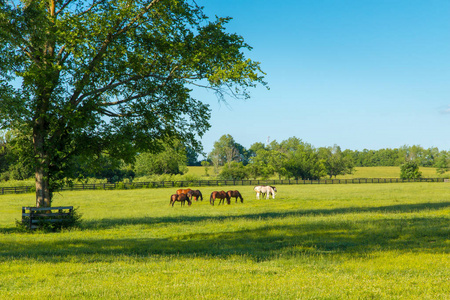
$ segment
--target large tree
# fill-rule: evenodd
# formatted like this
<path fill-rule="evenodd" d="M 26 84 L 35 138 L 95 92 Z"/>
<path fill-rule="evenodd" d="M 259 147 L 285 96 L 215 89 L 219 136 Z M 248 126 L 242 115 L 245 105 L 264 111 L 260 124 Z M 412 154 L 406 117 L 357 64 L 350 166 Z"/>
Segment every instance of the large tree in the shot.
<path fill-rule="evenodd" d="M 323 161 L 326 173 L 331 179 L 333 176 L 351 174 L 353 173 L 354 167 L 350 157 L 345 155 L 341 150 L 340 146 L 335 145 L 332 147 L 327 147 L 319 148 L 319 156 Z"/>
<path fill-rule="evenodd" d="M 248 156 L 247 151 L 241 144 L 237 143 L 231 135 L 225 134 L 220 137 L 218 141 L 214 142 L 213 150 L 209 154 L 209 158 L 214 162 L 218 163 L 218 165 L 222 166 L 228 163 L 235 162 L 242 162 L 246 164 L 248 161 Z"/>
<path fill-rule="evenodd" d="M 183 174 L 187 169 L 187 157 L 186 153 L 187 149 L 178 141 L 174 141 L 176 142 L 170 145 L 165 143 L 164 150 L 158 153 L 149 153 L 147 152 L 141 153 L 137 156 L 135 165 L 134 169 L 137 176 L 147 176 L 157 174 L 157 175 L 168 174 Z"/>
<path fill-rule="evenodd" d="M 230 18 L 220 18 L 210 21 L 194 1 L 184 0 L 92 0 L 88 1 L 74 0 L 0 0 L 0 128 L 15 128 L 20 134 L 19 138 L 32 152 L 36 181 L 36 206 L 51 206 L 52 192 L 61 185 L 72 164 L 72 158 L 105 152 L 112 157 L 131 159 L 137 149 L 157 151 L 160 147 L 159 142 L 174 136 L 198 149 L 196 134 L 201 136 L 209 127 L 209 106 L 191 97 L 190 92 L 196 86 L 214 89 L 220 97 L 226 94 L 248 97 L 248 88 L 260 83 L 265 85 L 258 63 L 246 58 L 243 51 L 251 49 L 238 34 L 227 33 L 225 27 Z"/>
<path fill-rule="evenodd" d="M 325 175 L 325 167 L 322 159 L 320 159 L 318 152 L 313 146 L 296 137 L 292 137 L 280 143 L 280 152 L 285 154 L 286 159 L 282 162 L 285 172 L 285 176 L 289 178 L 293 177 L 296 179 L 319 179 Z"/>

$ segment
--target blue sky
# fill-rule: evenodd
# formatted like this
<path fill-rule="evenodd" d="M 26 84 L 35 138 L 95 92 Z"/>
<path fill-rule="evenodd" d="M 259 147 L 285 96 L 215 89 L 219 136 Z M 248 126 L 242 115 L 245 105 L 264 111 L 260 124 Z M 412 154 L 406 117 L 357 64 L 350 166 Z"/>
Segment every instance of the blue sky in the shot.
<path fill-rule="evenodd" d="M 253 60 L 261 62 L 270 90 L 261 87 L 251 90 L 251 98 L 245 101 L 227 98 L 227 104 L 219 103 L 213 93 L 203 92 L 198 94 L 199 98 L 210 105 L 212 111 L 211 128 L 202 139 L 204 150 L 210 152 L 214 143 L 224 134 L 230 134 L 239 143 L 248 149 L 254 142 L 281 141 L 295 136 L 316 147 L 339 145 L 343 149 L 361 150 L 366 149 L 398 148 L 404 145 L 419 145 L 425 148 L 437 147 L 441 150 L 450 150 L 450 1 L 446 0 L 333 0 L 260 1 L 240 0 L 197 0 L 197 4 L 205 6 L 206 15 L 230 16 L 234 19 L 228 24 L 227 31 L 239 33 L 254 49 L 246 55 Z"/>

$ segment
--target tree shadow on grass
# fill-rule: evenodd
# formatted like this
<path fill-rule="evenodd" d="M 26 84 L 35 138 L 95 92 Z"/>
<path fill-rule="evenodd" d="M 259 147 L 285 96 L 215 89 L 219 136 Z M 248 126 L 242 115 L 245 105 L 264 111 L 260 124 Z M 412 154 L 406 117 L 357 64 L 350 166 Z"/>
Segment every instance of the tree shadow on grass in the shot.
<path fill-rule="evenodd" d="M 450 235 L 449 219 L 444 217 L 418 218 L 391 218 L 376 220 L 362 220 L 354 221 L 343 218 L 324 219 L 310 222 L 301 222 L 297 225 L 273 225 L 266 223 L 255 229 L 233 230 L 222 232 L 178 234 L 172 238 L 150 238 L 72 239 L 68 241 L 35 241 L 31 239 L 25 243 L 0 246 L 0 260 L 27 258 L 48 261 L 85 260 L 104 261 L 114 260 L 117 256 L 146 257 L 154 255 L 191 257 L 195 256 L 218 257 L 227 257 L 231 255 L 244 255 L 258 261 L 271 259 L 283 255 L 330 253 L 349 253 L 353 255 L 367 255 L 374 251 L 389 250 L 436 253 L 450 253 L 448 242 Z M 409 212 L 421 210 L 436 210 L 449 207 L 450 202 L 441 203 L 387 206 L 375 208 L 343 208 L 327 210 L 311 210 L 282 213 L 251 214 L 235 217 L 250 219 L 282 218 L 289 216 L 341 214 L 359 212 Z M 197 226 L 196 222 L 208 219 L 213 220 L 230 219 L 230 217 L 182 217 L 178 218 L 145 218 L 129 220 L 108 220 L 104 227 L 117 226 L 123 224 L 147 224 L 184 222 L 188 226 Z"/>
<path fill-rule="evenodd" d="M 252 214 L 243 214 L 232 216 L 228 215 L 218 216 L 189 216 L 185 215 L 176 217 L 157 217 L 127 218 L 117 218 L 83 221 L 83 227 L 89 229 L 89 228 L 98 229 L 107 229 L 125 225 L 140 225 L 163 224 L 180 223 L 178 222 L 191 223 L 201 222 L 207 220 L 216 221 L 220 221 L 232 219 L 263 220 L 277 218 L 282 218 L 295 216 L 299 217 L 306 216 L 325 216 L 358 213 L 407 213 L 418 212 L 426 210 L 437 210 L 450 208 L 450 202 L 441 202 L 437 203 L 427 203 L 405 204 L 374 207 L 351 207 L 327 209 L 315 209 L 303 210 L 305 209 L 290 210 L 286 212 L 268 212 Z"/>

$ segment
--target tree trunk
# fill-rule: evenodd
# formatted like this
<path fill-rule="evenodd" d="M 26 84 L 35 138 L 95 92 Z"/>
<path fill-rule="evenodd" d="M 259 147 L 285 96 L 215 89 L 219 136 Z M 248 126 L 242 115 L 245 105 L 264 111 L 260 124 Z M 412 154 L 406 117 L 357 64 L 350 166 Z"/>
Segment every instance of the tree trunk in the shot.
<path fill-rule="evenodd" d="M 47 181 L 48 176 L 45 176 L 45 173 L 42 167 L 38 167 L 37 166 L 35 175 L 36 191 L 36 207 L 51 207 L 51 193 L 49 189 L 48 179 Z"/>
<path fill-rule="evenodd" d="M 33 130 L 33 139 L 35 159 L 35 175 L 36 197 L 36 207 L 51 207 L 51 200 L 52 192 L 50 191 L 49 180 L 49 167 L 48 156 L 46 152 L 45 141 L 45 121 L 43 117 L 36 119 L 36 125 Z"/>

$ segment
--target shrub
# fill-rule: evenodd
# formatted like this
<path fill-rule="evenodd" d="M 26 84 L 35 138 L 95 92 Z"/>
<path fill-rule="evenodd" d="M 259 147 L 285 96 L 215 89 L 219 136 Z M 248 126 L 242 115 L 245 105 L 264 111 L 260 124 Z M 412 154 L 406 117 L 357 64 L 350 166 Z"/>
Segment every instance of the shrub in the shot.
<path fill-rule="evenodd" d="M 420 178 L 422 177 L 422 173 L 419 171 L 419 167 L 417 163 L 413 161 L 410 161 L 405 163 L 399 168 L 401 169 L 400 178 L 403 179 L 415 179 Z"/>
<path fill-rule="evenodd" d="M 236 163 L 238 162 L 230 162 L 232 163 L 225 164 L 221 171 L 219 175 L 219 178 L 226 180 L 242 180 L 248 178 L 248 173 L 246 169 L 243 165 L 242 162 Z"/>

